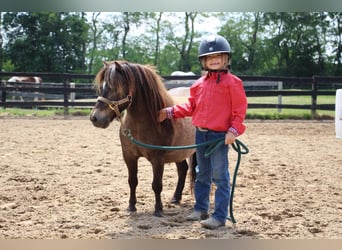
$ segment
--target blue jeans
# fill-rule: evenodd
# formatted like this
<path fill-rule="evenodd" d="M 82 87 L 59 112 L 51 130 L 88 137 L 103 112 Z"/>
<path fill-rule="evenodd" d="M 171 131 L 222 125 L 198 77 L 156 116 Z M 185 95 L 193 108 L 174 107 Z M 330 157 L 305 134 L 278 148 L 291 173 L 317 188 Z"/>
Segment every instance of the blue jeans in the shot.
<path fill-rule="evenodd" d="M 194 193 L 195 191 L 195 204 L 194 209 L 195 211 L 208 212 L 209 210 L 210 202 L 209 198 L 211 189 L 212 182 L 216 185 L 214 209 L 214 213 L 210 216 L 221 222 L 225 223 L 228 215 L 228 209 L 230 197 L 230 177 L 228 169 L 229 164 L 228 161 L 228 145 L 224 144 L 212 153 L 209 157 L 205 157 L 205 152 L 208 146 L 197 147 L 196 151 L 197 161 L 198 162 Z M 225 137 L 225 132 L 219 132 L 211 131 L 203 132 L 196 129 L 196 144 L 206 142 L 215 139 Z"/>

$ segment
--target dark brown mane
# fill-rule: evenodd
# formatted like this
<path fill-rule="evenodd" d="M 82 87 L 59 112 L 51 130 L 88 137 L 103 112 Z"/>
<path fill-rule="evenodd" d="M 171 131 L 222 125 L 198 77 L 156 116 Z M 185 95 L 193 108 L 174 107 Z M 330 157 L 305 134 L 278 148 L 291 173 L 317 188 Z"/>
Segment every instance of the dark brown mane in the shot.
<path fill-rule="evenodd" d="M 139 104 L 139 109 L 144 108 L 148 111 L 149 118 L 154 124 L 158 124 L 157 118 L 159 110 L 165 107 L 173 105 L 173 102 L 164 85 L 161 78 L 157 73 L 155 67 L 148 65 L 144 65 L 126 62 L 127 61 L 111 61 L 109 62 L 105 62 L 105 65 L 96 76 L 95 80 L 96 84 L 96 87 L 98 94 L 101 90 L 102 82 L 106 81 L 110 88 L 117 89 L 119 85 L 125 93 L 132 93 L 133 100 L 132 105 L 132 110 Z"/>

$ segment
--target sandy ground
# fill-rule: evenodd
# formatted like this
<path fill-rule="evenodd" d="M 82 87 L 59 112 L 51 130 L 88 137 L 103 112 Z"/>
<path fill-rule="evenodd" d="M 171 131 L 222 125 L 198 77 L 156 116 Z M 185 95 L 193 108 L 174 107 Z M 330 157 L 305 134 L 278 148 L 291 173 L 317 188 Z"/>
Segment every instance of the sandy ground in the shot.
<path fill-rule="evenodd" d="M 334 121 L 316 122 L 307 122 L 295 121 L 287 122 L 247 121 L 248 130 L 240 139 L 249 147 L 250 153 L 243 156 L 238 175 L 234 198 L 234 216 L 237 221 L 235 225 L 228 221 L 226 227 L 215 230 L 202 229 L 198 222 L 185 222 L 185 216 L 189 214 L 193 206 L 193 201 L 188 182 L 185 189 L 182 203 L 179 207 L 168 203 L 175 189 L 176 169 L 173 164 L 166 165 L 164 176 L 164 189 L 162 195 L 164 206 L 164 217 L 158 219 L 152 215 L 154 208 L 154 196 L 151 186 L 152 171 L 149 163 L 144 159 L 140 160 L 137 213 L 131 214 L 127 212 L 129 187 L 127 181 L 127 170 L 122 158 L 120 143 L 118 137 L 118 123 L 114 122 L 109 128 L 104 130 L 93 127 L 87 117 L 65 119 L 61 118 L 40 119 L 36 118 L 13 119 L 6 117 L 0 117 L 0 239 L 7 239 L 56 239 L 67 238 L 90 239 L 125 239 L 129 238 L 176 239 L 188 238 L 193 239 L 216 238 L 229 239 L 233 238 L 276 239 L 342 239 L 342 204 L 341 193 L 342 140 L 335 139 Z M 230 171 L 234 171 L 236 151 L 230 151 Z"/>

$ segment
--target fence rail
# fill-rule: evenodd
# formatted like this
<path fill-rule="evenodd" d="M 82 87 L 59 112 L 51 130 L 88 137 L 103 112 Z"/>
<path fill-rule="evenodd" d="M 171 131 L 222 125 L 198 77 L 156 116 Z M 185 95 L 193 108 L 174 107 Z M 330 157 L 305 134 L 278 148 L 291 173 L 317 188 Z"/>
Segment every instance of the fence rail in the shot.
<path fill-rule="evenodd" d="M 6 108 L 11 107 L 29 108 L 30 107 L 42 108 L 47 107 L 64 107 L 65 113 L 68 113 L 68 107 L 79 107 L 88 108 L 93 107 L 96 101 L 96 94 L 91 81 L 96 77 L 93 75 L 71 74 L 28 73 L 8 73 L 0 72 L 1 85 L 0 88 L 1 98 L 0 107 Z M 239 76 L 245 83 L 245 88 L 247 97 L 278 97 L 278 103 L 248 103 L 248 109 L 263 109 L 267 108 L 284 109 L 306 109 L 311 110 L 312 117 L 316 115 L 317 110 L 335 110 L 335 103 L 325 104 L 317 104 L 317 97 L 321 95 L 336 95 L 336 88 L 342 88 L 342 77 L 328 77 L 324 76 L 302 77 L 269 77 Z M 177 87 L 189 87 L 200 76 L 163 76 L 166 88 L 169 89 Z M 43 83 L 39 84 L 18 83 L 8 82 L 3 78 L 8 78 L 14 76 L 39 76 L 43 78 Z M 311 104 L 282 104 L 280 98 L 284 96 L 311 96 Z M 45 82 L 45 79 L 60 81 L 55 83 Z M 14 97 L 21 97 L 25 100 L 15 100 Z M 73 82 L 79 82 L 83 80 L 87 83 L 77 83 L 73 85 Z"/>

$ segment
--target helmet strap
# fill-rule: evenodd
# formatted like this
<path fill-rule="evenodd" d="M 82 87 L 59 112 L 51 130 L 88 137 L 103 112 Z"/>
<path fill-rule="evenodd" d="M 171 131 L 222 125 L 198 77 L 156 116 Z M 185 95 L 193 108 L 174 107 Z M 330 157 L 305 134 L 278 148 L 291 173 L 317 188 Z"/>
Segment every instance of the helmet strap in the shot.
<path fill-rule="evenodd" d="M 216 81 L 217 85 L 220 81 L 221 75 L 221 73 L 228 73 L 229 71 L 228 67 L 227 69 L 213 70 L 207 70 L 207 74 L 206 78 L 207 78 L 213 73 L 217 73 L 217 77 Z"/>

